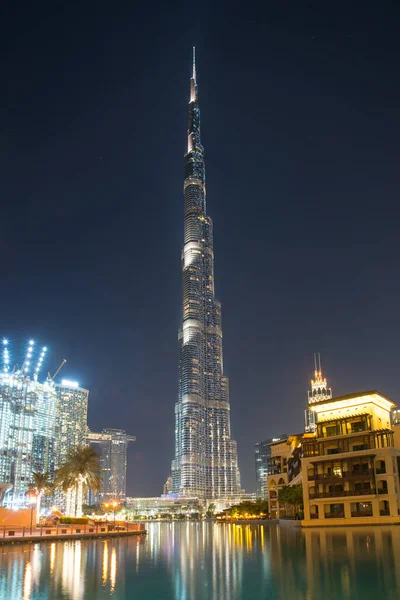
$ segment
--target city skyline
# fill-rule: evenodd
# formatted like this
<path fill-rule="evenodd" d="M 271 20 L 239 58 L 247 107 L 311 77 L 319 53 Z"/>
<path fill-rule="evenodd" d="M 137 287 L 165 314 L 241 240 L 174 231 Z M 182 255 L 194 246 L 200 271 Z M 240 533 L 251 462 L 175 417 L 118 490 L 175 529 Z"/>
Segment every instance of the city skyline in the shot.
<path fill-rule="evenodd" d="M 175 408 L 175 456 L 171 464 L 172 492 L 184 495 L 210 499 L 236 496 L 240 490 L 240 475 L 238 467 L 236 442 L 231 439 L 229 380 L 224 374 L 223 361 L 221 303 L 215 298 L 214 281 L 214 263 L 213 222 L 206 209 L 206 180 L 204 150 L 202 143 L 199 98 L 196 70 L 195 49 L 193 47 L 193 59 L 188 110 L 187 151 L 184 158 L 184 242 L 182 254 L 182 325 L 179 331 L 179 393 Z"/>
<path fill-rule="evenodd" d="M 62 356 L 68 358 L 65 376 L 90 390 L 89 425 L 94 431 L 122 427 L 138 436 L 128 453 L 128 495 L 157 496 L 170 470 L 175 426 L 171 406 L 177 395 L 177 333 L 180 323 L 180 249 L 182 225 L 182 149 L 185 142 L 187 78 L 193 44 L 201 61 L 202 135 L 207 147 L 207 182 L 212 194 L 212 215 L 215 226 L 216 288 L 224 309 L 224 370 L 231 382 L 232 436 L 237 442 L 243 488 L 254 489 L 254 444 L 283 430 L 292 433 L 302 428 L 313 353 L 319 351 L 335 395 L 376 388 L 398 402 L 398 347 L 400 281 L 395 277 L 398 252 L 398 143 L 400 87 L 395 76 L 400 51 L 397 28 L 400 7 L 336 7 L 266 5 L 253 11 L 230 6 L 229 12 L 205 4 L 163 9 L 157 19 L 148 7 L 125 6 L 112 19 L 104 4 L 66 9 L 48 3 L 10 7 L 2 43 L 4 93 L 0 99 L 3 218 L 2 236 L 4 292 L 1 297 L 2 334 L 17 341 L 31 336 L 52 348 L 47 362 L 53 374 Z"/>

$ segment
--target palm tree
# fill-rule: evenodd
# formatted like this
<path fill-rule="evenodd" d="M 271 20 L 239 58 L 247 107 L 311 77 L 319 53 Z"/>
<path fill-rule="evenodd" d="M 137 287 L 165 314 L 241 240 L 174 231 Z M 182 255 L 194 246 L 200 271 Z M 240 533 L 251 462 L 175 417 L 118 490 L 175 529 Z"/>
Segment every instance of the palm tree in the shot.
<path fill-rule="evenodd" d="M 50 479 L 50 475 L 48 472 L 42 473 L 36 472 L 32 472 L 32 477 L 33 481 L 29 485 L 26 494 L 30 496 L 36 496 L 36 523 L 40 522 L 39 521 L 41 499 L 44 494 L 49 494 L 53 492 L 54 486 Z"/>
<path fill-rule="evenodd" d="M 206 517 L 209 518 L 213 518 L 215 513 L 216 507 L 217 506 L 213 503 L 210 503 L 206 512 Z"/>
<path fill-rule="evenodd" d="M 93 491 L 99 490 L 102 484 L 101 469 L 100 470 L 99 455 L 89 446 L 83 446 L 72 450 L 68 453 L 64 464 L 57 470 L 56 479 L 56 484 L 63 489 L 67 497 L 67 503 L 66 512 L 73 516 L 78 517 L 82 517 L 83 494 L 89 486 Z"/>
<path fill-rule="evenodd" d="M 66 515 L 71 516 L 75 516 L 76 494 L 76 490 L 75 479 L 71 474 L 69 468 L 69 464 L 70 463 L 66 462 L 56 471 L 55 486 L 62 489 L 66 497 L 66 504 L 65 511 Z"/>

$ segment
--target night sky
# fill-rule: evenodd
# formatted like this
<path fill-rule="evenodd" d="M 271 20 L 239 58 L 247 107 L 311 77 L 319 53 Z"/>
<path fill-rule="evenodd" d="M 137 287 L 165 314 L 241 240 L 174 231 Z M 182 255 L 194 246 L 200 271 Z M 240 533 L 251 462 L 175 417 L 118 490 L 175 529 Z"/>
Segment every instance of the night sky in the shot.
<path fill-rule="evenodd" d="M 230 377 L 232 433 L 237 442 L 243 486 L 255 491 L 253 442 L 279 434 L 301 432 L 314 351 L 319 351 L 334 395 L 375 388 L 400 403 L 399 361 L 400 291 L 399 272 L 400 6 L 393 2 L 282 2 L 248 3 L 180 2 L 165 3 L 101 2 L 20 2 L 1 9 L 0 165 L 2 278 L 0 301 L 0 334 L 10 338 L 12 358 L 19 361 L 24 341 L 32 337 L 50 348 L 46 368 L 53 372 L 64 357 L 69 361 L 61 373 L 90 389 L 89 426 L 96 431 L 106 427 L 124 428 L 138 438 L 129 450 L 128 495 L 158 495 L 169 472 L 173 451 L 174 411 L 178 380 L 178 332 L 181 315 L 180 254 L 183 242 L 183 156 L 185 151 L 192 45 L 196 45 L 203 142 L 206 151 L 207 209 L 214 222 L 216 297 L 222 301 L 225 373 Z"/>

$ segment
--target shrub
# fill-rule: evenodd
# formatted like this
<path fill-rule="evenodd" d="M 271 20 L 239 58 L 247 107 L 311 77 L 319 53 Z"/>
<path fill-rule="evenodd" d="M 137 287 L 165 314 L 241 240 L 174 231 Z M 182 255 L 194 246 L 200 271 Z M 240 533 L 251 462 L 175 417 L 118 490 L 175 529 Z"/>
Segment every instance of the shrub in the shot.
<path fill-rule="evenodd" d="M 88 523 L 90 518 L 86 517 L 75 518 L 73 517 L 61 517 L 60 519 L 60 523 L 63 524 L 76 524 L 83 525 Z"/>

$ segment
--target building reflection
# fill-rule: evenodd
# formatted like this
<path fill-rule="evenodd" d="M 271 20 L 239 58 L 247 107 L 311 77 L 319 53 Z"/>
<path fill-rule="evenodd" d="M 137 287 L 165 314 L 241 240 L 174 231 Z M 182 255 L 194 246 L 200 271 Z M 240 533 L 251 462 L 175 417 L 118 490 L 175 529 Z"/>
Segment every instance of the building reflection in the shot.
<path fill-rule="evenodd" d="M 16 546 L 3 546 L 0 550 L 0 599 L 43 600 L 61 598 L 72 600 L 84 600 L 90 593 L 94 597 L 111 597 L 118 587 L 118 597 L 124 597 L 125 581 L 125 559 L 144 541 L 137 538 L 128 540 L 115 540 L 69 541 Z"/>
<path fill-rule="evenodd" d="M 177 600 L 185 600 L 198 597 L 213 600 L 230 600 L 234 598 L 242 598 L 242 590 L 244 586 L 244 563 L 254 557 L 257 564 L 262 563 L 262 580 L 257 583 L 259 592 L 267 593 L 271 571 L 269 553 L 269 529 L 256 525 L 210 524 L 188 522 L 184 524 L 150 524 L 148 530 L 150 552 L 153 558 L 160 555 L 160 560 L 165 560 L 171 573 L 172 599 Z"/>
<path fill-rule="evenodd" d="M 376 581 L 379 577 L 378 590 L 385 590 L 385 598 L 398 598 L 400 587 L 400 528 L 386 527 L 305 530 L 291 526 L 217 524 L 209 526 L 193 523 L 182 525 L 154 525 L 149 528 L 153 560 L 156 555 L 167 560 L 170 569 L 174 600 L 184 600 L 196 597 L 218 600 L 229 600 L 236 598 L 266 598 L 274 594 L 278 598 L 294 600 L 319 600 L 330 593 L 332 598 L 365 599 L 377 588 Z M 249 569 L 253 571 L 250 580 Z"/>
<path fill-rule="evenodd" d="M 113 597 L 119 600 L 132 597 L 163 598 L 170 600 L 264 600 L 271 597 L 280 600 L 318 600 L 325 598 L 356 600 L 373 598 L 398 599 L 400 587 L 400 527 L 373 527 L 302 529 L 294 526 L 217 524 L 188 522 L 166 524 L 154 523 L 148 525 L 148 536 L 114 539 L 71 541 L 0 547 L 0 599 L 49 600 L 60 598 L 71 600 L 101 599 Z"/>
<path fill-rule="evenodd" d="M 305 541 L 307 584 L 311 598 L 319 598 L 327 588 L 333 595 L 342 593 L 344 597 L 353 598 L 365 598 L 372 597 L 372 590 L 376 589 L 376 581 L 379 577 L 379 589 L 383 592 L 381 597 L 390 598 L 398 598 L 400 587 L 400 531 L 395 527 L 353 527 L 329 529 L 304 529 L 302 534 Z"/>
<path fill-rule="evenodd" d="M 62 571 L 62 591 L 64 595 L 71 598 L 71 600 L 83 600 L 85 588 L 84 579 L 81 575 L 82 548 L 80 540 L 75 542 L 66 542 L 61 550 L 62 554 L 62 562 L 63 566 Z"/>

